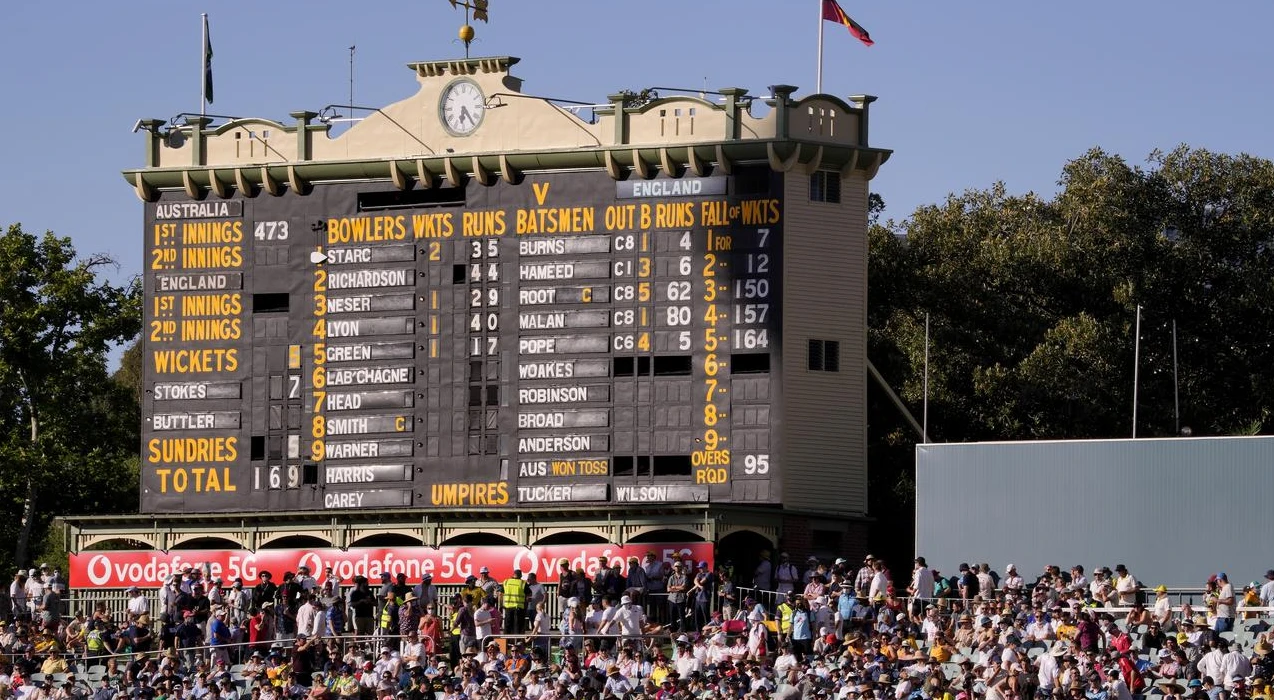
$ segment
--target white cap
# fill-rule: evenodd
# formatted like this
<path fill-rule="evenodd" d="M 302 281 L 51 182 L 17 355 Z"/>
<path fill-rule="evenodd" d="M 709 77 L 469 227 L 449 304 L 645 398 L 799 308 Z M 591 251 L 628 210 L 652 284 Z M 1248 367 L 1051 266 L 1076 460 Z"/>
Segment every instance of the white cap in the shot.
<path fill-rule="evenodd" d="M 489 573 L 489 568 L 486 566 L 482 566 L 479 571 L 479 573 Z"/>
<path fill-rule="evenodd" d="M 623 605 L 627 605 L 632 603 L 631 597 L 626 595 L 621 597 L 620 604 Z"/>
<path fill-rule="evenodd" d="M 1015 565 L 1011 563 L 1006 566 L 1006 571 L 1015 571 L 1016 569 Z"/>

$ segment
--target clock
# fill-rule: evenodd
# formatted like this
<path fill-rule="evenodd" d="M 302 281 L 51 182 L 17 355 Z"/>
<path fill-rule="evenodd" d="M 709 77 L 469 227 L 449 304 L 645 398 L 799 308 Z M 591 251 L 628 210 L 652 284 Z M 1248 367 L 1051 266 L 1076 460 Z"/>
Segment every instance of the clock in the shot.
<path fill-rule="evenodd" d="M 439 105 L 440 120 L 447 131 L 456 136 L 466 136 L 474 132 L 483 120 L 486 99 L 478 84 L 465 78 L 451 83 L 443 90 Z"/>

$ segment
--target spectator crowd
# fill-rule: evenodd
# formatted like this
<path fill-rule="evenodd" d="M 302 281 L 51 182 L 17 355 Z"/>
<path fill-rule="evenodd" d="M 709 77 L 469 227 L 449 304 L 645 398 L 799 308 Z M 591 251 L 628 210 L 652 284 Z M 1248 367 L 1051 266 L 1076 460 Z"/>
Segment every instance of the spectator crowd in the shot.
<path fill-rule="evenodd" d="M 1142 583 L 1124 566 L 1062 569 L 1053 565 L 1028 578 L 1010 564 L 1000 573 L 986 564 L 964 565 L 947 577 L 917 558 L 908 573 L 896 578 L 881 559 L 794 562 L 787 554 L 763 553 L 750 577 L 722 561 L 717 567 L 687 559 L 660 560 L 651 552 L 624 562 L 601 560 L 587 571 L 562 559 L 553 587 L 519 571 L 499 582 L 484 568 L 457 589 L 385 574 L 375 584 L 360 576 L 344 588 L 326 571 L 320 581 L 304 566 L 275 578 L 265 571 L 256 586 L 213 578 L 196 566 L 173 575 L 156 598 L 134 587 L 121 611 L 102 603 L 64 615 L 65 582 L 46 567 L 18 572 L 9 590 L 13 613 L 0 635 L 0 698 L 27 700 L 484 700 L 705 699 L 832 698 L 840 700 L 1127 700 L 1160 696 L 1167 700 L 1270 700 L 1274 666 L 1268 608 L 1274 604 L 1274 570 L 1241 587 L 1220 571 L 1187 598 Z"/>

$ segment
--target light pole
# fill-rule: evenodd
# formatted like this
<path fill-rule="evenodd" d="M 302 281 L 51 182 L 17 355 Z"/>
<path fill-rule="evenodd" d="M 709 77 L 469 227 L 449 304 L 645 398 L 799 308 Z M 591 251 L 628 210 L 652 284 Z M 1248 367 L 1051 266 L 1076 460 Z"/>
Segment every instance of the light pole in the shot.
<path fill-rule="evenodd" d="M 1140 323 L 1141 321 L 1141 305 L 1137 305 L 1136 310 L 1135 332 L 1134 355 L 1134 380 L 1133 395 L 1132 418 L 1132 439 L 1137 438 L 1137 414 L 1139 374 Z"/>
<path fill-rule="evenodd" d="M 1173 363 L 1174 397 L 1174 435 L 1181 435 L 1181 429 L 1179 415 L 1179 393 L 1178 370 L 1177 337 L 1177 325 L 1175 317 L 1172 322 Z"/>

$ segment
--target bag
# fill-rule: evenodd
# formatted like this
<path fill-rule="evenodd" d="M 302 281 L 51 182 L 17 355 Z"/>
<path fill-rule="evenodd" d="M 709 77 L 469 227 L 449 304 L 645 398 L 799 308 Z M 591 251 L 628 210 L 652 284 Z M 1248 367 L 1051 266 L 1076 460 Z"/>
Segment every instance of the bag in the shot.
<path fill-rule="evenodd" d="M 729 634 L 740 634 L 746 631 L 746 624 L 744 620 L 738 619 L 733 619 L 731 620 L 727 620 L 722 623 L 722 631 Z"/>

